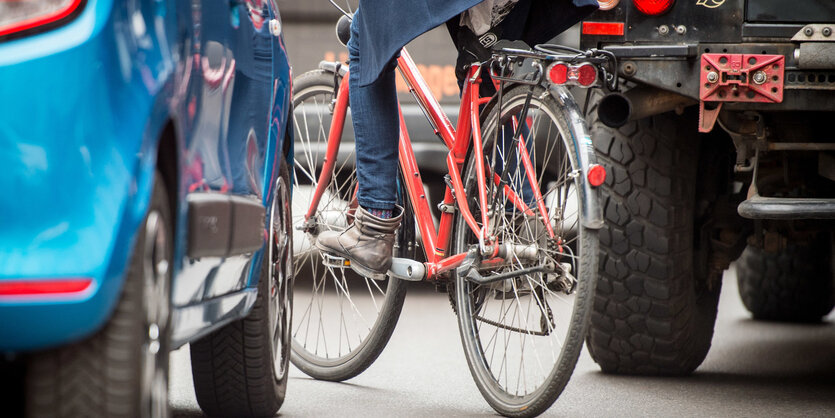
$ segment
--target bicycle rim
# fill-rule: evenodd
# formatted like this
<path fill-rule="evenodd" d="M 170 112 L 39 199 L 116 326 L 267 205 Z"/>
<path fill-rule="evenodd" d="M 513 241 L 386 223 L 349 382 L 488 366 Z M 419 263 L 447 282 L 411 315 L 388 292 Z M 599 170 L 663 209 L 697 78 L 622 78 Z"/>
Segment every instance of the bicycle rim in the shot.
<path fill-rule="evenodd" d="M 335 268 L 322 264 L 322 255 L 313 244 L 317 233 L 329 230 L 343 231 L 352 221 L 355 198 L 356 176 L 354 170 L 354 148 L 352 143 L 342 144 L 332 177 L 321 199 L 315 215 L 315 233 L 306 233 L 299 230 L 312 199 L 323 163 L 332 114 L 330 109 L 333 96 L 333 74 L 324 72 L 304 74 L 296 83 L 297 92 L 294 98 L 295 142 L 295 156 L 293 207 L 295 276 L 292 353 L 291 360 L 302 371 L 317 379 L 339 381 L 353 377 L 365 370 L 377 357 L 387 342 L 399 315 L 405 293 L 405 284 L 397 280 L 376 281 L 359 275 L 349 268 Z M 345 133 L 351 132 L 350 112 L 345 127 Z"/>
<path fill-rule="evenodd" d="M 513 144 L 514 117 L 519 118 L 529 87 L 517 87 L 506 92 L 501 112 L 502 123 L 498 125 L 498 109 L 493 108 L 484 123 L 484 165 L 505 176 L 506 182 L 528 205 L 536 216 L 527 215 L 509 201 L 499 188 L 490 184 L 488 196 L 496 205 L 489 208 L 495 233 L 500 242 L 537 248 L 536 256 L 523 258 L 515 254 L 505 265 L 479 271 L 485 276 L 549 264 L 554 267 L 547 273 L 521 274 L 517 277 L 486 285 L 479 285 L 456 276 L 456 300 L 459 312 L 459 327 L 470 370 L 483 396 L 497 412 L 512 416 L 532 416 L 543 412 L 556 400 L 570 377 L 582 346 L 596 274 L 597 242 L 596 233 L 581 227 L 578 196 L 574 173 L 577 168 L 571 157 L 573 151 L 572 143 L 563 142 L 563 135 L 570 135 L 567 123 L 555 102 L 541 88 L 534 91 L 525 123 L 528 127 L 520 138 L 529 155 L 554 234 L 551 239 L 539 210 L 531 182 L 521 163 L 521 149 Z M 478 220 L 482 209 L 477 201 L 474 157 L 470 157 L 465 174 L 465 183 L 473 213 Z M 479 241 L 460 217 L 456 225 L 455 251 L 463 252 Z M 500 129 L 496 137 L 496 126 L 509 126 Z"/>

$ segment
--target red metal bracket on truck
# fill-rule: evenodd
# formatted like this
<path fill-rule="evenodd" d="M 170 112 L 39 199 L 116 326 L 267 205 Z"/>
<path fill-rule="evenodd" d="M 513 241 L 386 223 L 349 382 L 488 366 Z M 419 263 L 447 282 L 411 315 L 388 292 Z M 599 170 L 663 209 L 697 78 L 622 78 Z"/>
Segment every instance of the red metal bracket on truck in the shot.
<path fill-rule="evenodd" d="M 781 55 L 743 54 L 702 54 L 701 59 L 700 95 L 699 132 L 711 132 L 724 102 L 782 103 L 783 99 L 785 58 Z M 719 103 L 714 107 L 709 109 L 705 107 L 706 102 Z"/>

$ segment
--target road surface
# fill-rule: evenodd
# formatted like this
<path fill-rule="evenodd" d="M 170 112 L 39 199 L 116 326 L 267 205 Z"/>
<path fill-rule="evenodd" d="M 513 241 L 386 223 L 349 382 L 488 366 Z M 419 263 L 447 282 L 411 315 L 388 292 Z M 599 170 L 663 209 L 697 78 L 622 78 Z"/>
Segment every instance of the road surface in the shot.
<path fill-rule="evenodd" d="M 738 298 L 735 275 L 729 271 L 725 276 L 713 346 L 706 360 L 693 376 L 685 378 L 655 378 L 612 376 L 601 373 L 586 351 L 582 355 L 574 374 L 565 391 L 545 416 L 578 416 L 611 417 L 647 416 L 723 416 L 744 417 L 835 416 L 835 315 L 830 315 L 826 323 L 819 325 L 790 325 L 751 321 Z M 280 412 L 281 417 L 306 417 L 477 416 L 494 415 L 471 379 L 460 343 L 456 322 L 445 295 L 434 293 L 427 287 L 413 287 L 407 297 L 400 321 L 389 345 L 375 364 L 363 374 L 345 383 L 320 382 L 308 378 L 296 369 L 292 369 L 285 403 Z M 187 346 L 171 354 L 171 400 L 175 416 L 184 417 L 202 416 L 194 398 Z"/>

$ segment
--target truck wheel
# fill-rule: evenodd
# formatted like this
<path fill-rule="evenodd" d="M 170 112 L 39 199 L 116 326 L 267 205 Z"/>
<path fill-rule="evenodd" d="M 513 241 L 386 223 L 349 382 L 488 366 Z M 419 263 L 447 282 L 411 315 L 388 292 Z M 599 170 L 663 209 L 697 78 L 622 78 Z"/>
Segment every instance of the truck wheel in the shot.
<path fill-rule="evenodd" d="M 34 417 L 101 417 L 168 416 L 168 389 L 170 285 L 173 243 L 173 227 L 166 191 L 161 175 L 157 172 L 148 214 L 139 229 L 119 301 L 110 319 L 100 331 L 83 341 L 30 355 L 27 363 L 26 390 L 26 415 Z"/>
<path fill-rule="evenodd" d="M 587 343 L 592 356 L 604 372 L 652 375 L 673 375 L 690 373 L 703 361 L 709 349 L 713 332 L 721 283 L 709 287 L 696 274 L 694 251 L 694 220 L 699 144 L 695 121 L 669 113 L 629 123 L 617 130 L 605 126 L 598 120 L 596 101 L 591 103 L 589 116 L 595 148 L 609 175 L 600 190 L 606 224 L 600 232 L 600 250 L 599 277 Z"/>
<path fill-rule="evenodd" d="M 736 266 L 739 293 L 745 306 L 755 319 L 794 322 L 818 322 L 831 311 L 835 305 L 835 281 L 833 277 L 832 254 L 832 244 L 828 237 L 809 244 L 789 243 L 781 250 L 775 254 L 751 245 L 746 248 Z"/>
<path fill-rule="evenodd" d="M 193 381 L 198 404 L 207 415 L 246 417 L 273 416 L 280 408 L 284 400 L 287 386 L 291 336 L 293 269 L 289 171 L 282 160 L 269 217 L 269 237 L 262 260 L 256 301 L 248 316 L 231 323 L 190 345 Z"/>

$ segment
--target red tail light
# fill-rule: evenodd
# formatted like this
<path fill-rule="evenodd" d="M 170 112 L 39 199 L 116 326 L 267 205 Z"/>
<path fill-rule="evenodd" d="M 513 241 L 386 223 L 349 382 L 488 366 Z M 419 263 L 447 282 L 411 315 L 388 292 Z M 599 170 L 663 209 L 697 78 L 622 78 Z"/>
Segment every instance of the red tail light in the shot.
<path fill-rule="evenodd" d="M 641 12 L 648 15 L 659 15 L 664 13 L 668 11 L 673 5 L 675 0 L 633 0 L 635 7 Z"/>
<path fill-rule="evenodd" d="M 578 85 L 584 87 L 592 86 L 597 80 L 597 69 L 593 64 L 585 63 L 578 65 L 568 65 L 562 62 L 556 62 L 548 69 L 549 80 L 555 84 L 561 85 L 565 84 L 572 85 Z"/>
<path fill-rule="evenodd" d="M 56 23 L 70 16 L 78 10 L 84 0 L 0 0 L 0 37 L 18 33 Z"/>
<path fill-rule="evenodd" d="M 586 87 L 590 86 L 594 84 L 597 78 L 597 69 L 591 64 L 583 64 L 576 68 L 576 79 L 579 84 Z M 569 74 L 569 78 L 573 79 L 572 74 Z"/>
<path fill-rule="evenodd" d="M 565 84 L 568 80 L 568 65 L 561 63 L 555 63 L 551 68 L 549 72 L 549 76 L 552 82 L 559 85 Z"/>
<path fill-rule="evenodd" d="M 85 294 L 92 286 L 93 280 L 89 278 L 69 278 L 68 279 L 28 280 L 0 281 L 0 299 L 6 298 L 35 297 L 71 297 Z"/>

